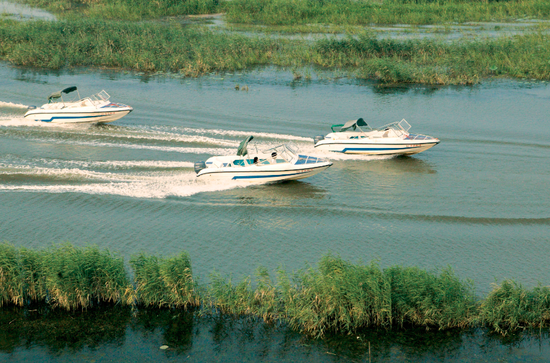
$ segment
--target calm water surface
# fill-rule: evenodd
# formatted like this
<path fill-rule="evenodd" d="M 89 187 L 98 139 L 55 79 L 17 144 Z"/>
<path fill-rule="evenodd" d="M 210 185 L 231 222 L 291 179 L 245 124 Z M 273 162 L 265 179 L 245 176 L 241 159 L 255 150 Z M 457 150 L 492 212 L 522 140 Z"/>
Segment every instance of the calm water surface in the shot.
<path fill-rule="evenodd" d="M 490 291 L 492 282 L 510 278 L 529 286 L 549 283 L 550 221 L 548 182 L 550 175 L 550 88 L 544 83 L 509 81 L 488 82 L 471 88 L 431 87 L 379 88 L 367 83 L 342 79 L 293 82 L 290 72 L 253 72 L 248 74 L 214 75 L 199 79 L 178 79 L 97 71 L 52 73 L 21 70 L 0 64 L 0 239 L 35 249 L 66 240 L 78 245 L 95 244 L 118 252 L 127 258 L 141 251 L 166 257 L 184 250 L 190 252 L 195 273 L 204 281 L 213 270 L 238 278 L 252 274 L 260 264 L 272 270 L 281 265 L 290 272 L 316 262 L 329 251 L 353 261 L 379 260 L 382 267 L 397 264 L 431 269 L 451 265 L 460 277 L 473 279 L 480 295 Z M 335 164 L 327 171 L 302 181 L 246 187 L 197 181 L 192 165 L 211 156 L 233 154 L 242 138 L 252 134 L 259 149 L 285 142 L 294 143 L 303 153 L 330 158 Z M 441 138 L 441 144 L 417 156 L 390 158 L 330 154 L 314 150 L 312 136 L 329 133 L 331 125 L 360 117 L 375 127 L 404 118 L 412 124 L 411 131 Z M 111 124 L 62 126 L 24 121 L 25 105 L 42 105 L 51 92 L 76 84 L 82 96 L 106 90 L 114 101 L 133 105 L 133 113 Z M 248 91 L 235 91 L 235 85 L 248 86 Z"/>
<path fill-rule="evenodd" d="M 174 79 L 100 71 L 36 72 L 0 65 L 0 239 L 35 249 L 66 240 L 78 245 L 95 244 L 118 252 L 126 258 L 141 251 L 166 257 L 186 249 L 191 255 L 195 274 L 204 282 L 213 270 L 239 278 L 253 274 L 260 264 L 274 271 L 279 265 L 290 271 L 315 263 L 329 251 L 352 261 L 379 260 L 382 267 L 397 264 L 431 269 L 452 266 L 460 277 L 473 279 L 480 296 L 490 291 L 492 283 L 509 277 L 528 286 L 549 283 L 548 257 L 550 253 L 550 195 L 548 191 L 550 146 L 550 88 L 544 83 L 509 81 L 490 82 L 472 88 L 431 87 L 380 88 L 368 83 L 340 79 L 293 82 L 291 73 L 270 71 L 186 79 Z M 309 341 L 291 332 L 227 321 L 198 321 L 175 312 L 153 312 L 151 317 L 113 311 L 75 316 L 28 315 L 1 310 L 0 323 L 4 327 L 0 341 L 0 360 L 83 361 L 139 360 L 240 361 L 368 361 L 365 341 Z M 332 159 L 335 164 L 327 171 L 302 181 L 250 187 L 197 181 L 192 164 L 213 155 L 233 154 L 241 139 L 252 134 L 259 149 L 289 141 L 305 153 Z M 434 337 L 410 335 L 359 337 L 372 342 L 373 361 L 528 361 L 549 359 L 548 339 L 525 338 L 503 342 L 478 331 L 462 333 L 443 333 Z M 411 131 L 440 137 L 441 144 L 418 156 L 393 158 L 337 155 L 313 150 L 312 136 L 329 133 L 329 125 L 360 117 L 375 126 L 406 118 L 413 126 Z M 64 126 L 28 122 L 22 118 L 27 105 L 42 105 L 50 93 L 75 84 L 83 96 L 106 89 L 115 101 L 133 105 L 134 112 L 113 124 Z M 162 343 L 171 346 L 166 352 L 158 349 Z M 249 91 L 236 91 L 237 84 Z"/>

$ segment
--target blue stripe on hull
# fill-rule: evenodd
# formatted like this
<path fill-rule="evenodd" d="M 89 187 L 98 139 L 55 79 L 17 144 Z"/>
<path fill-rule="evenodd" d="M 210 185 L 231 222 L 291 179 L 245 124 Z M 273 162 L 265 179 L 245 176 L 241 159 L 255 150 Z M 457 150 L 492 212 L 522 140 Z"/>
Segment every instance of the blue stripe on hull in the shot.
<path fill-rule="evenodd" d="M 232 178 L 232 180 L 245 179 L 253 179 L 266 178 L 281 177 L 285 177 L 298 175 L 303 174 L 308 174 L 306 173 L 293 173 L 295 174 L 290 174 L 272 175 L 268 175 L 248 176 L 236 176 Z"/>
<path fill-rule="evenodd" d="M 57 119 L 62 120 L 60 119 L 67 120 L 78 119 L 82 119 L 86 118 L 87 119 L 100 117 L 104 117 L 106 115 L 98 115 L 96 116 L 78 116 L 70 117 L 72 116 L 58 117 L 52 117 L 49 119 L 37 119 L 37 121 L 46 122 L 52 122 L 52 121 Z"/>
<path fill-rule="evenodd" d="M 410 150 L 418 148 L 419 147 L 415 147 L 413 148 L 346 148 L 341 151 L 342 153 L 346 153 L 348 151 L 384 151 L 401 150 L 399 151 L 406 150 Z"/>

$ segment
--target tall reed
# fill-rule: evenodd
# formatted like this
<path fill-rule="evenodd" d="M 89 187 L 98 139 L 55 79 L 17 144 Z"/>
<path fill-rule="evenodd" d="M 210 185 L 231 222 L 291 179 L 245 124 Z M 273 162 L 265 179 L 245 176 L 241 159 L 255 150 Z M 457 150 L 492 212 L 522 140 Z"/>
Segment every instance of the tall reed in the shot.
<path fill-rule="evenodd" d="M 472 281 L 461 281 L 450 268 L 444 269 L 440 273 L 425 271 L 415 267 L 407 267 L 395 266 L 385 270 L 384 273 L 387 277 L 391 286 L 391 296 L 392 314 L 395 322 L 401 326 L 410 325 L 428 327 L 434 327 L 438 329 L 461 328 L 472 326 L 477 315 L 478 309 L 478 304 Z"/>
<path fill-rule="evenodd" d="M 487 297 L 482 302 L 479 314 L 482 322 L 498 333 L 504 335 L 517 330 L 529 327 L 537 328 L 548 327 L 550 323 L 550 288 L 546 286 L 537 286 L 533 290 L 529 290 L 514 281 L 505 280 L 499 285 L 494 285 L 493 289 Z"/>
<path fill-rule="evenodd" d="M 392 326 L 391 291 L 390 282 L 376 263 L 372 263 L 368 265 L 356 265 L 345 261 L 338 257 L 329 255 L 322 258 L 317 269 L 311 268 L 307 270 L 298 272 L 291 280 L 286 274 L 280 274 L 280 283 L 284 305 L 284 316 L 289 322 L 290 326 L 302 332 L 316 336 L 321 336 L 328 332 L 340 331 L 347 333 L 354 331 L 359 328 L 364 328 L 373 326 L 388 327 Z"/>
<path fill-rule="evenodd" d="M 135 274 L 136 290 L 136 301 L 138 305 L 157 307 L 168 307 L 185 308 L 200 305 L 200 298 L 198 292 L 198 286 L 192 275 L 191 264 L 188 254 L 183 252 L 175 257 L 163 259 L 155 256 L 150 256 L 143 254 L 132 257 L 130 263 Z"/>
<path fill-rule="evenodd" d="M 550 16 L 550 4 L 544 0 L 502 1 L 458 0 L 394 0 L 372 1 L 337 0 L 230 0 L 224 5 L 227 10 L 227 21 L 237 23 L 279 25 L 324 24 L 345 25 L 400 24 L 439 24 L 446 23 L 510 21 L 512 19 L 531 17 L 547 20 Z"/>
<path fill-rule="evenodd" d="M 369 32 L 342 39 L 328 38 L 313 42 L 253 37 L 186 28 L 178 24 L 119 23 L 90 20 L 59 22 L 18 22 L 0 19 L 0 58 L 17 65 L 56 69 L 79 66 L 105 67 L 150 72 L 170 72 L 183 76 L 197 77 L 208 73 L 239 70 L 272 65 L 296 69 L 314 66 L 318 71 L 339 69 L 353 77 L 378 80 L 380 83 L 474 84 L 487 77 L 514 77 L 544 80 L 550 79 L 550 36 L 543 34 L 532 34 L 507 38 L 447 43 L 433 40 L 399 40 L 377 39 L 375 35 Z"/>
<path fill-rule="evenodd" d="M 259 268 L 254 279 L 247 277 L 236 283 L 214 272 L 208 286 L 201 286 L 193 276 L 189 256 L 185 251 L 169 259 L 141 254 L 132 257 L 130 262 L 134 275 L 134 287 L 130 284 L 121 258 L 97 247 L 76 247 L 66 244 L 35 251 L 0 242 L 0 306 L 12 305 L 23 306 L 33 302 L 47 302 L 52 306 L 72 310 L 106 303 L 154 308 L 188 308 L 202 306 L 202 313 L 219 312 L 225 314 L 257 318 L 269 322 L 284 322 L 293 329 L 314 337 L 321 337 L 329 333 L 352 333 L 365 328 L 394 328 L 421 327 L 427 329 L 447 329 L 486 326 L 503 336 L 520 329 L 546 327 L 550 325 L 550 287 L 538 286 L 530 290 L 512 281 L 506 280 L 496 286 L 487 297 L 481 300 L 475 296 L 472 282 L 460 280 L 450 268 L 437 271 L 428 271 L 413 267 L 395 266 L 383 269 L 374 261 L 368 264 L 352 263 L 330 254 L 322 257 L 317 266 L 291 273 L 279 269 L 273 280 L 265 268 Z"/>
<path fill-rule="evenodd" d="M 23 281 L 18 250 L 13 246 L 3 242 L 0 246 L 0 306 L 8 304 L 22 305 L 24 300 Z"/>
<path fill-rule="evenodd" d="M 133 290 L 127 278 L 122 258 L 114 256 L 108 251 L 103 251 L 96 247 L 77 248 L 69 244 L 65 244 L 59 247 L 53 247 L 44 251 L 43 257 L 43 265 L 49 301 L 55 306 L 59 306 L 67 309 L 86 308 L 90 307 L 95 303 L 103 302 L 128 304 L 132 300 Z"/>
<path fill-rule="evenodd" d="M 102 251 L 95 247 L 77 248 L 69 244 L 59 246 L 40 251 L 34 251 L 23 248 L 18 249 L 3 242 L 0 246 L 0 306 L 9 303 L 19 306 L 32 302 L 41 302 L 48 301 L 54 306 L 58 306 L 70 310 L 80 308 L 87 308 L 96 303 L 104 302 L 128 304 L 133 295 L 133 290 L 127 278 L 122 259 L 114 256 L 108 251 Z"/>

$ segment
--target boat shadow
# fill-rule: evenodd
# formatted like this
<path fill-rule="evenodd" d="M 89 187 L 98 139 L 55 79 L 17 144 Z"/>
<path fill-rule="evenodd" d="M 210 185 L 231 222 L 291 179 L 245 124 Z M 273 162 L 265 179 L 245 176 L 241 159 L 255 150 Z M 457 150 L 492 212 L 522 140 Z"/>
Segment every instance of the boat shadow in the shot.
<path fill-rule="evenodd" d="M 374 173 L 383 176 L 395 176 L 414 173 L 415 174 L 436 174 L 437 170 L 434 164 L 411 156 L 402 155 L 397 157 L 370 160 L 366 161 L 362 160 L 348 160 L 343 163 L 337 163 L 336 167 L 340 169 L 345 173 L 357 174 L 360 173 Z"/>

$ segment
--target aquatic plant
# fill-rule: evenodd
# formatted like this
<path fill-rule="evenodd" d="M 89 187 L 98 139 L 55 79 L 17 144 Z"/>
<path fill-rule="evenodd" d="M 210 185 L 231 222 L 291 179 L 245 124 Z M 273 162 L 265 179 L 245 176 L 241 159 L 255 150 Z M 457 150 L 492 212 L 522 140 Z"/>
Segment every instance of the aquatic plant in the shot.
<path fill-rule="evenodd" d="M 145 19 L 152 19 L 169 16 L 186 15 L 207 14 L 221 11 L 219 0 L 186 0 L 182 1 L 164 0 L 158 0 L 154 2 L 142 0 L 114 0 L 110 1 L 102 0 L 20 0 L 20 2 L 33 6 L 42 8 L 56 14 L 60 17 L 77 19 L 82 18 L 129 20 L 133 21 Z"/>
<path fill-rule="evenodd" d="M 136 302 L 140 305 L 156 307 L 167 307 L 184 308 L 200 305 L 200 299 L 197 290 L 198 287 L 192 275 L 191 264 L 188 254 L 183 252 L 175 257 L 163 259 L 155 256 L 149 256 L 142 254 L 133 257 L 130 261 L 135 276 L 136 290 Z"/>
<path fill-rule="evenodd" d="M 504 335 L 519 329 L 524 329 L 528 327 L 538 328 L 547 327 L 550 322 L 550 288 L 546 286 L 538 286 L 531 290 L 526 289 L 516 282 L 509 280 L 505 280 L 499 285 L 494 285 L 493 289 L 481 304 L 479 315 L 482 322 L 498 333 Z"/>
<path fill-rule="evenodd" d="M 53 306 L 59 306 L 66 309 L 87 308 L 96 303 L 102 302 L 128 304 L 132 300 L 133 290 L 127 278 L 122 258 L 114 256 L 107 250 L 101 250 L 97 247 L 91 247 L 77 248 L 69 244 L 65 244 L 60 246 L 52 247 L 44 251 L 42 255 L 42 264 L 46 288 L 48 292 L 48 298 Z"/>
<path fill-rule="evenodd" d="M 471 326 L 477 316 L 478 304 L 472 281 L 461 281 L 450 268 L 445 269 L 440 272 L 428 272 L 415 267 L 407 267 L 395 266 L 385 270 L 384 274 L 388 279 L 391 286 L 391 301 L 393 321 L 401 326 L 407 325 L 422 326 L 427 328 L 434 327 L 438 329 L 463 328 Z"/>
<path fill-rule="evenodd" d="M 19 260 L 18 251 L 15 247 L 6 243 L 1 243 L 0 247 L 0 306 L 1 306 L 11 303 L 17 305 L 22 305 L 23 299 L 23 285 L 21 279 L 21 272 Z"/>
<path fill-rule="evenodd" d="M 315 267 L 311 267 L 291 273 L 278 269 L 274 280 L 265 268 L 259 267 L 254 279 L 247 277 L 236 283 L 216 273 L 212 274 L 210 284 L 202 287 L 193 276 L 189 256 L 185 251 L 174 257 L 164 258 L 142 254 L 131 257 L 130 262 L 134 275 L 134 285 L 130 284 L 121 258 L 97 247 L 76 247 L 68 243 L 35 251 L 0 242 L 0 308 L 10 305 L 27 306 L 31 303 L 45 303 L 68 310 L 84 309 L 105 304 L 149 308 L 187 309 L 202 306 L 201 314 L 223 314 L 284 323 L 293 329 L 313 337 L 336 333 L 352 334 L 366 328 L 400 329 L 412 327 L 437 330 L 485 326 L 504 336 L 519 329 L 548 327 L 550 320 L 550 287 L 538 286 L 529 290 L 512 281 L 506 280 L 495 286 L 488 296 L 481 300 L 475 296 L 472 282 L 460 280 L 450 268 L 428 271 L 414 267 L 395 266 L 383 269 L 375 262 L 367 264 L 349 262 L 331 254 L 324 256 Z"/>
<path fill-rule="evenodd" d="M 102 302 L 119 303 L 126 304 L 132 296 L 133 290 L 127 279 L 122 259 L 114 256 L 107 251 L 102 251 L 95 247 L 77 248 L 69 244 L 63 245 L 40 251 L 32 251 L 24 248 L 18 249 L 5 243 L 0 245 L 0 305 L 10 303 L 18 306 L 22 306 L 30 302 L 43 302 L 47 300 L 54 306 L 58 306 L 70 310 L 80 308 L 87 308 L 96 303 Z"/>
<path fill-rule="evenodd" d="M 345 261 L 338 257 L 327 255 L 320 260 L 318 269 L 310 268 L 304 271 L 298 271 L 292 280 L 285 274 L 280 273 L 280 283 L 284 304 L 284 316 L 289 322 L 290 326 L 302 332 L 316 336 L 321 336 L 328 332 L 341 331 L 347 333 L 363 328 L 374 326 L 391 327 L 392 323 L 391 294 L 391 287 L 390 282 L 376 263 L 372 263 L 368 265 L 356 265 Z"/>
<path fill-rule="evenodd" d="M 227 12 L 226 18 L 230 22 L 252 24 L 281 25 L 324 24 L 343 25 L 398 24 L 432 24 L 495 21 L 507 21 L 518 18 L 533 17 L 540 19 L 548 19 L 550 15 L 550 5 L 547 1 L 541 0 L 507 1 L 453 0 L 396 0 L 372 1 L 337 0 L 232 0 L 223 4 Z"/>
<path fill-rule="evenodd" d="M 545 80 L 550 78 L 550 35 L 534 34 L 509 38 L 449 43 L 430 40 L 383 40 L 368 32 L 342 39 L 329 38 L 310 43 L 306 41 L 252 37 L 187 28 L 177 24 L 129 23 L 85 20 L 61 22 L 17 22 L 0 19 L 0 58 L 21 66 L 29 66 L 53 69 L 80 66 L 106 67 L 147 72 L 160 72 L 195 77 L 213 72 L 233 71 L 271 65 L 286 67 L 295 73 L 295 77 L 302 76 L 298 69 L 342 70 L 352 77 L 377 80 L 382 83 L 466 84 L 475 84 L 485 77 L 504 76 Z"/>

